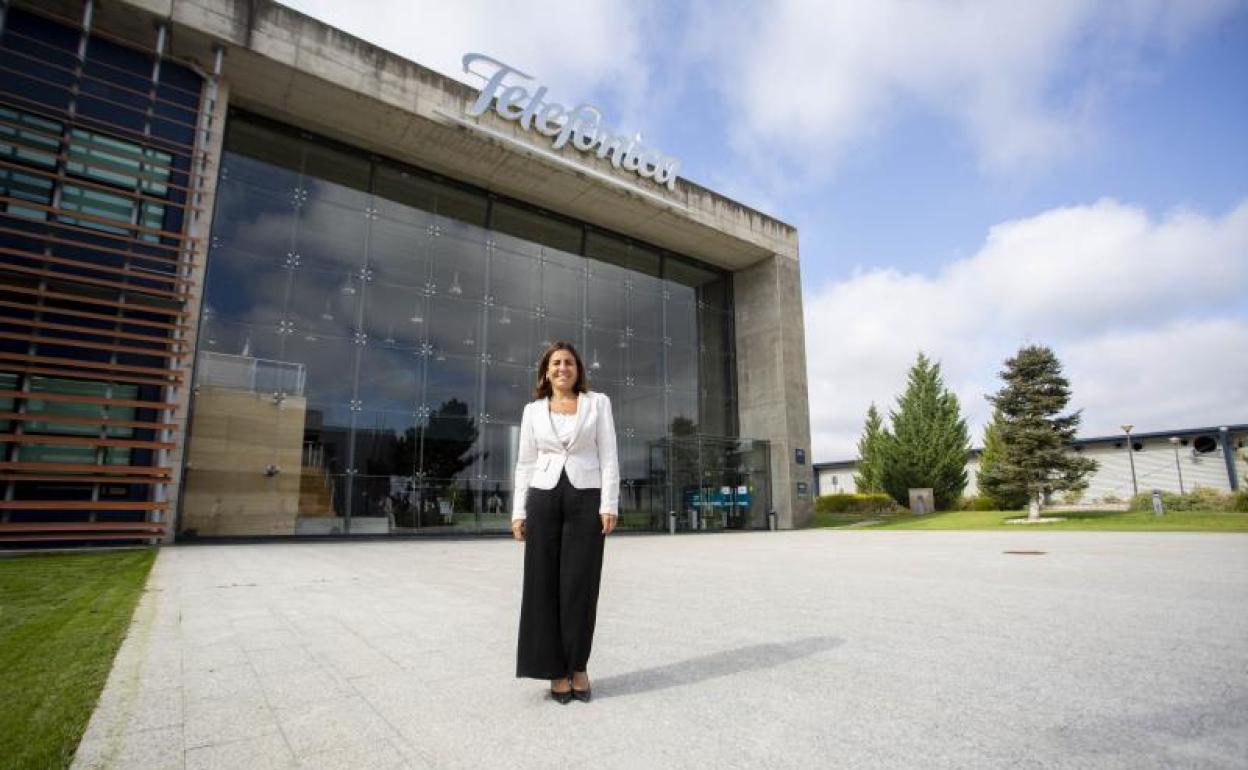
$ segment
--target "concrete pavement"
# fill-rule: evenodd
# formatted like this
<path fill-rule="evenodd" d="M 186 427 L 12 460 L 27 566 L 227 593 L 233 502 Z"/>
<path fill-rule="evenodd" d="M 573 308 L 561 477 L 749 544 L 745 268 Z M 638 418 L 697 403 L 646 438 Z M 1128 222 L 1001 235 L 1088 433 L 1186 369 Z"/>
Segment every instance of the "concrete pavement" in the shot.
<path fill-rule="evenodd" d="M 596 699 L 562 706 L 545 699 L 545 684 L 513 677 L 522 547 L 502 539 L 201 546 L 164 548 L 75 761 L 74 768 L 463 767 L 1122 767 L 1245 767 L 1248 752 L 1248 536 L 1231 534 L 812 531 L 614 538 L 609 541 L 591 675 Z"/>

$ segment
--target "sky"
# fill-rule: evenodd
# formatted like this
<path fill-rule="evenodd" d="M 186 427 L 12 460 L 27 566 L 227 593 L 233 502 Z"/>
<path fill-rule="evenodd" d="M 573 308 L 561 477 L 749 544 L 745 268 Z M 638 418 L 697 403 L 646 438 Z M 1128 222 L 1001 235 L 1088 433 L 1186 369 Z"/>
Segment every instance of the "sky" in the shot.
<path fill-rule="evenodd" d="M 979 446 L 1003 362 L 1025 344 L 1052 346 L 1072 383 L 1071 409 L 1082 409 L 1081 436 L 1109 435 L 1130 422 L 1138 433 L 1248 422 L 1248 0 L 1047 0 L 1035 3 L 957 0 L 752 0 L 748 2 L 585 0 L 574 7 L 548 0 L 464 0 L 454 3 L 405 0 L 286 0 L 288 5 L 451 77 L 479 86 L 459 65 L 465 52 L 483 52 L 541 80 L 560 103 L 592 102 L 619 128 L 642 132 L 647 143 L 681 159 L 681 175 L 799 228 L 813 457 L 817 463 L 852 458 L 869 404 L 892 409 L 919 350 L 940 362 L 947 386 L 958 396 L 975 445 Z"/>

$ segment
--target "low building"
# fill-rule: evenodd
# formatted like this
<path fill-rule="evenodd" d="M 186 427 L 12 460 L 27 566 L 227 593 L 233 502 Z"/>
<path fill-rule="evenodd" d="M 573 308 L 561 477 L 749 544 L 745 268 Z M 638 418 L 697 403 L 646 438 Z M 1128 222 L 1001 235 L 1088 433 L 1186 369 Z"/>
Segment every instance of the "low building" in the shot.
<path fill-rule="evenodd" d="M 1125 434 L 1076 439 L 1071 449 L 1097 461 L 1099 469 L 1088 478 L 1089 485 L 1079 498 L 1083 502 L 1107 502 L 1127 499 L 1137 492 L 1146 492 L 1156 489 L 1172 492 L 1190 492 L 1197 486 L 1226 491 L 1244 488 L 1248 474 L 1248 457 L 1244 451 L 1248 436 L 1248 424 L 1135 433 L 1130 434 L 1130 448 Z M 855 493 L 856 459 L 815 464 L 816 494 Z M 963 494 L 968 497 L 978 495 L 979 449 L 973 449 L 967 462 L 968 484 Z"/>

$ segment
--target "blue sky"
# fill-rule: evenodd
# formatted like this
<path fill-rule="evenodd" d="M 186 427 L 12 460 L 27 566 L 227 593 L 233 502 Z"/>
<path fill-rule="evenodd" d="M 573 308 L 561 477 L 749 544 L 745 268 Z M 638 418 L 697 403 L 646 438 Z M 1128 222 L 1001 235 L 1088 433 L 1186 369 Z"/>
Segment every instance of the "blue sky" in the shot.
<path fill-rule="evenodd" d="M 299 0 L 291 6 L 468 83 L 457 62 L 464 51 L 486 52 L 549 83 L 557 102 L 593 101 L 615 126 L 644 132 L 648 142 L 683 160 L 682 175 L 794 224 L 800 230 L 814 459 L 850 458 L 868 404 L 890 406 L 918 349 L 940 360 L 978 441 L 1001 362 L 1024 343 L 1050 343 L 1066 365 L 1087 436 L 1110 433 L 1123 421 L 1148 431 L 1248 421 L 1248 3 L 1236 0 L 1053 0 L 1043 3 L 780 0 L 740 3 L 586 1 L 573 12 L 553 1 L 432 3 L 370 0 L 368 13 L 328 0 Z"/>

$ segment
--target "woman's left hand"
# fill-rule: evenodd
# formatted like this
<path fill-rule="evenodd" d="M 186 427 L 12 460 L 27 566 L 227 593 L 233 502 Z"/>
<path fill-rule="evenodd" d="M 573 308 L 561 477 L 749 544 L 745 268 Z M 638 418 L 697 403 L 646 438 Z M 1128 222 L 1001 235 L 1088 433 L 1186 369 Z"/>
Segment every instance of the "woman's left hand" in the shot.
<path fill-rule="evenodd" d="M 600 515 L 603 525 L 602 534 L 606 535 L 611 533 L 615 528 L 618 518 L 617 514 L 611 513 L 601 513 Z"/>

